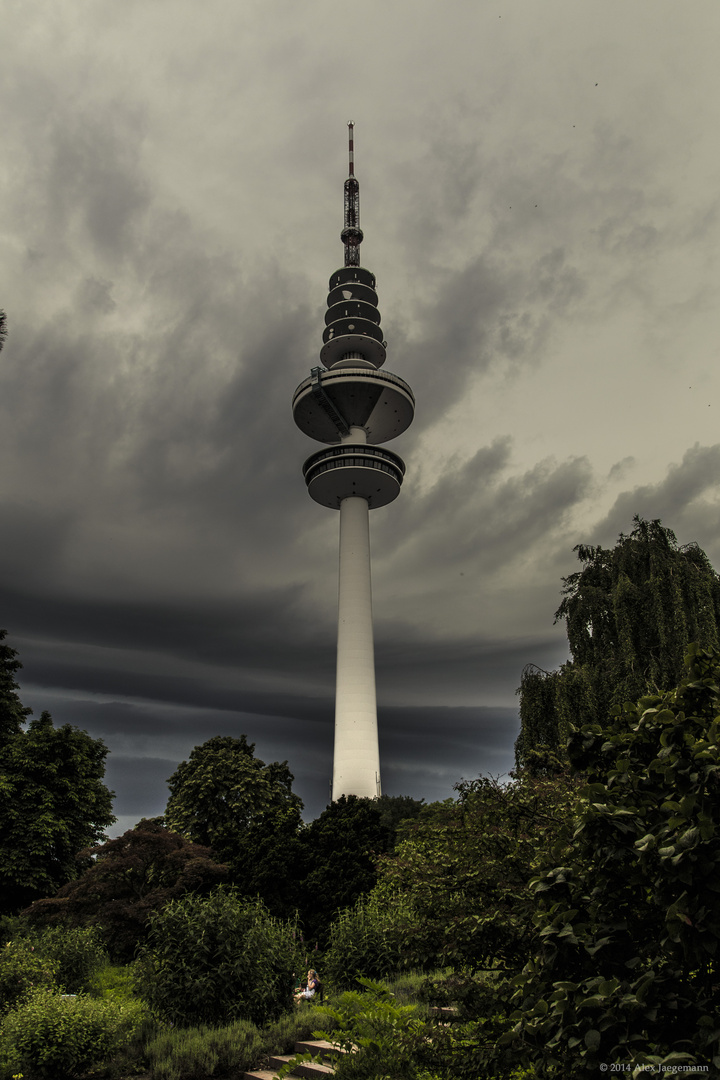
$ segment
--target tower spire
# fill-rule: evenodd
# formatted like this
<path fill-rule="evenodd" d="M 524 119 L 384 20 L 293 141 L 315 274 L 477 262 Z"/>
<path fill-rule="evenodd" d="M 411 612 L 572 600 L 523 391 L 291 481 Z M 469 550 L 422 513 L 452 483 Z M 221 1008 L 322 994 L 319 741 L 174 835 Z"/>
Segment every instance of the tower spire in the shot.
<path fill-rule="evenodd" d="M 359 246 L 363 239 L 363 233 L 359 226 L 359 184 L 354 174 L 354 124 L 351 120 L 348 124 L 349 156 L 349 174 L 344 185 L 344 227 L 341 234 L 341 239 L 345 248 L 344 266 L 360 266 Z"/>

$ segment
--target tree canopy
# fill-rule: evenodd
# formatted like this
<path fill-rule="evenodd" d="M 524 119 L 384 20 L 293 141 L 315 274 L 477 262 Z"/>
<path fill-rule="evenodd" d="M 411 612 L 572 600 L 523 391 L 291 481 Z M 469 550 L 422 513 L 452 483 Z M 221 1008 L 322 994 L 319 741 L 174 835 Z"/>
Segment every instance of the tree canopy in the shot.
<path fill-rule="evenodd" d="M 193 749 L 188 760 L 181 763 L 168 781 L 170 793 L 165 813 L 166 825 L 197 843 L 212 847 L 218 856 L 230 860 L 238 854 L 239 847 L 250 831 L 260 828 L 275 829 L 290 825 L 293 830 L 297 828 L 303 804 L 299 796 L 292 792 L 293 776 L 286 761 L 267 764 L 253 754 L 255 747 L 244 734 L 239 737 L 216 736 Z"/>
<path fill-rule="evenodd" d="M 486 967 L 511 970 L 525 962 L 531 946 L 533 909 L 529 883 L 541 860 L 568 837 L 568 825 L 576 800 L 577 781 L 565 775 L 551 779 L 524 776 L 504 785 L 488 776 L 456 784 L 457 798 L 423 807 L 421 814 L 401 825 L 396 846 L 378 860 L 378 883 L 369 895 L 362 896 L 354 909 L 342 913 L 333 927 L 326 965 L 336 981 L 350 987 L 360 973 L 383 978 L 405 968 L 432 970 L 449 966 L 470 971 Z"/>
<path fill-rule="evenodd" d="M 411 799 L 383 796 L 377 799 L 343 795 L 328 806 L 303 832 L 302 888 L 297 902 L 306 937 L 324 946 L 330 924 L 340 910 L 354 904 L 360 896 L 370 891 L 377 882 L 377 864 L 379 857 L 394 848 L 398 818 L 418 813 L 420 802 Z"/>
<path fill-rule="evenodd" d="M 31 714 L 31 710 L 23 706 L 17 693 L 19 687 L 15 679 L 15 673 L 23 666 L 17 658 L 17 651 L 3 643 L 8 631 L 0 629 L 0 752 L 10 738 L 19 734 L 22 730 L 27 716 Z"/>
<path fill-rule="evenodd" d="M 516 744 L 516 764 L 531 768 L 539 762 L 535 755 L 550 752 L 563 756 L 570 723 L 603 722 L 615 705 L 636 700 L 647 691 L 661 693 L 675 686 L 683 674 L 683 656 L 690 641 L 707 648 L 720 646 L 720 579 L 705 553 L 694 543 L 679 547 L 674 533 L 658 520 L 648 521 L 636 516 L 631 534 L 620 536 L 614 549 L 582 545 L 575 548 L 583 568 L 563 580 L 563 598 L 554 619 L 565 621 L 572 659 L 557 671 L 546 672 L 531 664 L 523 672 L 520 694 L 521 733 Z"/>
<path fill-rule="evenodd" d="M 127 961 L 133 960 L 138 943 L 145 939 L 149 917 L 169 902 L 188 893 L 205 894 L 227 878 L 227 867 L 213 860 L 209 849 L 191 842 L 167 829 L 157 819 L 142 819 L 136 826 L 117 838 L 91 848 L 87 854 L 93 857 L 92 865 L 77 879 L 66 884 L 53 897 L 37 901 L 22 913 L 30 922 L 43 925 L 100 926 L 105 943 L 113 959 Z"/>
<path fill-rule="evenodd" d="M 188 760 L 181 763 L 168 782 L 170 793 L 164 819 L 168 827 L 196 843 L 210 847 L 217 858 L 229 866 L 231 881 L 247 896 L 261 896 L 275 916 L 289 915 L 297 909 L 296 861 L 298 857 L 298 833 L 302 825 L 302 800 L 292 790 L 293 777 L 286 762 L 266 763 L 254 755 L 255 746 L 242 734 L 240 738 L 217 736 L 194 748 Z"/>
<path fill-rule="evenodd" d="M 50 713 L 45 710 L 39 718 L 32 720 L 26 730 L 17 731 L 5 740 L 0 761 L 0 880 L 3 912 L 13 912 L 38 898 L 52 893 L 88 865 L 88 859 L 78 861 L 78 853 L 101 840 L 105 828 L 116 820 L 112 812 L 112 794 L 103 783 L 107 748 L 103 742 L 68 724 L 55 729 Z"/>

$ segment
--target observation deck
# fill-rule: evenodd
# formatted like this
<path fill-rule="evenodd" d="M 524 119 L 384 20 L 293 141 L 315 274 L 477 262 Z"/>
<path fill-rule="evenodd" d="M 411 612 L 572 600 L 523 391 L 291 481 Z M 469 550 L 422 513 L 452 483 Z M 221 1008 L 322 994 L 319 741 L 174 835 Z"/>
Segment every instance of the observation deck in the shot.
<path fill-rule="evenodd" d="M 329 444 L 336 443 L 354 426 L 365 428 L 368 444 L 378 444 L 391 440 L 404 432 L 414 419 L 415 401 L 412 391 L 406 382 L 394 374 L 359 365 L 352 367 L 337 367 L 327 371 L 318 368 L 298 386 L 294 394 L 292 405 L 295 422 L 301 430 L 315 440 Z"/>
<path fill-rule="evenodd" d="M 385 449 L 381 450 L 366 444 L 345 443 L 340 446 L 318 451 L 305 461 L 303 471 L 310 496 L 318 503 L 332 509 L 339 509 L 343 499 L 354 496 L 363 497 L 368 503 L 369 508 L 374 509 L 388 504 L 398 496 L 405 472 L 405 464 L 399 456 Z"/>

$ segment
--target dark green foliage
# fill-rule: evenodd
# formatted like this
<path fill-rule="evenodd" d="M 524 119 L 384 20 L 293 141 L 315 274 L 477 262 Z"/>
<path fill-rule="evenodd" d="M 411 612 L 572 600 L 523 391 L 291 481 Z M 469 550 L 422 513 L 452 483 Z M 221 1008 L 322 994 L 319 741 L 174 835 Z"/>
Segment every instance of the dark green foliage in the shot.
<path fill-rule="evenodd" d="M 271 917 L 260 901 L 251 902 L 241 897 L 237 890 L 221 887 L 205 898 L 190 895 L 170 903 L 150 917 L 148 943 L 141 963 L 138 990 L 156 1015 L 169 1022 L 182 1025 L 220 1024 L 239 1019 L 248 1019 L 259 1024 L 275 1019 L 291 1007 L 295 972 L 299 969 L 298 941 L 294 928 Z"/>
<path fill-rule="evenodd" d="M 504 785 L 488 777 L 455 785 L 459 798 L 425 808 L 419 818 L 404 825 L 395 852 L 380 861 L 380 882 L 375 891 L 352 911 L 343 913 L 334 924 L 325 963 L 330 976 L 344 985 L 359 972 L 386 977 L 399 969 L 429 970 L 450 965 L 471 971 L 497 964 L 512 970 L 525 962 L 532 946 L 532 896 L 528 885 L 542 859 L 561 849 L 569 839 L 569 825 L 576 799 L 577 782 L 564 774 L 553 779 L 522 777 Z"/>
<path fill-rule="evenodd" d="M 68 724 L 56 729 L 48 712 L 43 712 L 38 719 L 31 721 L 27 730 L 12 734 L 5 742 L 0 763 L 0 890 L 2 911 L 16 911 L 38 897 L 52 893 L 88 865 L 88 859 L 78 861 L 79 852 L 102 838 L 103 829 L 115 821 L 112 811 L 112 794 L 103 783 L 107 749 L 103 742 Z"/>
<path fill-rule="evenodd" d="M 287 1054 L 293 1051 L 296 1042 L 310 1039 L 319 1028 L 327 1025 L 327 1018 L 318 1007 L 309 1002 L 306 1006 L 303 1002 L 293 1012 L 284 1015 L 266 1027 L 262 1032 L 263 1044 L 264 1053 Z"/>
<path fill-rule="evenodd" d="M 646 692 L 663 693 L 676 685 L 682 675 L 684 651 L 692 640 L 704 647 L 720 647 L 720 579 L 703 551 L 694 543 L 679 548 L 674 534 L 657 520 L 647 521 L 635 516 L 632 533 L 620 536 L 614 549 L 580 545 L 575 549 L 584 569 L 564 579 L 563 599 L 554 618 L 565 620 L 572 660 L 549 674 L 530 664 L 524 671 L 520 691 L 521 732 L 515 747 L 518 766 L 539 768 L 532 752 L 549 750 L 563 756 L 570 724 L 604 722 L 612 707 L 636 700 Z"/>
<path fill-rule="evenodd" d="M 0 1027 L 0 1077 L 5 1080 L 16 1074 L 24 1075 L 27 1080 L 66 1080 L 86 1074 L 92 1067 L 112 1059 L 128 1041 L 141 1021 L 140 1006 L 118 1005 L 84 996 L 64 997 L 50 989 L 40 988 L 5 1016 Z"/>
<path fill-rule="evenodd" d="M 330 923 L 339 911 L 354 904 L 360 896 L 370 891 L 377 881 L 376 863 L 380 855 L 393 849 L 395 842 L 392 803 L 352 796 L 343 796 L 328 806 L 304 831 L 302 838 L 304 856 L 303 883 L 297 901 L 306 938 L 324 947 Z"/>
<path fill-rule="evenodd" d="M 57 928 L 34 933 L 27 925 L 20 924 L 21 931 L 0 946 L 0 1012 L 8 1011 L 33 988 L 46 987 L 72 994 L 89 990 L 95 975 L 108 962 L 97 933 L 94 928 L 74 929 Z"/>
<path fill-rule="evenodd" d="M 18 937 L 0 943 L 0 1014 L 8 1012 L 35 987 L 57 987 L 57 965 L 41 955 L 30 940 Z"/>
<path fill-rule="evenodd" d="M 95 976 L 107 962 L 107 955 L 103 947 L 100 934 L 96 927 L 75 928 L 55 927 L 44 929 L 41 933 L 31 934 L 29 940 L 35 950 L 55 971 L 56 980 L 66 993 L 70 994 L 89 991 Z"/>
<path fill-rule="evenodd" d="M 355 988 L 360 977 L 375 979 L 389 978 L 411 967 L 419 967 L 415 937 L 422 919 L 409 898 L 401 893 L 377 887 L 370 894 L 360 897 L 354 907 L 345 909 L 338 914 L 330 929 L 329 944 L 324 957 L 324 974 L 332 988 L 347 990 Z"/>
<path fill-rule="evenodd" d="M 170 790 L 165 816 L 167 826 L 195 843 L 211 847 L 216 856 L 229 866 L 232 880 L 247 896 L 260 895 L 275 915 L 284 916 L 295 910 L 295 865 L 299 855 L 297 836 L 301 825 L 302 800 L 292 792 L 293 777 L 286 762 L 265 763 L 254 755 L 254 747 L 243 734 L 239 739 L 217 736 L 194 748 L 188 761 L 182 762 L 168 782 Z M 278 874 L 278 866 L 283 866 L 284 874 Z"/>
<path fill-rule="evenodd" d="M 427 1067 L 436 1063 L 436 1054 L 432 1043 L 433 1029 L 428 1020 L 426 1010 L 417 1005 L 399 1005 L 385 985 L 366 979 L 360 979 L 363 992 L 349 991 L 342 994 L 335 1005 L 321 1010 L 332 1022 L 332 1029 L 320 1033 L 321 1037 L 331 1040 L 345 1051 L 336 1061 L 335 1074 L 338 1080 L 375 1080 L 386 1077 L 396 1080 L 420 1080 L 428 1075 Z"/>
<path fill-rule="evenodd" d="M 255 1066 L 263 1053 L 263 1041 L 255 1025 L 245 1020 L 237 1020 L 225 1026 L 201 1026 L 161 1033 L 148 1043 L 146 1053 L 153 1080 L 206 1080 L 211 1077 L 241 1076 Z"/>
<path fill-rule="evenodd" d="M 226 878 L 228 869 L 212 859 L 209 849 L 189 841 L 167 829 L 156 819 L 144 819 L 120 837 L 92 848 L 90 852 L 95 861 L 78 879 L 67 884 L 53 897 L 35 902 L 23 915 L 33 924 L 81 926 L 99 925 L 106 945 L 113 959 L 129 961 L 134 957 L 138 944 L 145 940 L 148 917 L 171 900 L 192 892 L 204 895 Z"/>
<path fill-rule="evenodd" d="M 3 643 L 8 631 L 0 628 L 0 753 L 4 753 L 4 748 L 10 739 L 21 733 L 27 716 L 31 714 L 31 710 L 23 706 L 16 692 L 19 688 L 14 675 L 23 666 L 17 658 L 17 651 Z M 0 349 L 2 346 L 2 338 L 0 334 Z M 0 311 L 0 317 L 4 314 Z"/>
<path fill-rule="evenodd" d="M 8 334 L 6 313 L 0 308 L 0 350 L 1 352 Z"/>
<path fill-rule="evenodd" d="M 391 830 L 394 837 L 402 823 L 415 819 L 420 815 L 425 805 L 424 799 L 417 800 L 409 796 L 394 796 L 382 795 L 373 801 L 380 812 L 380 823 Z"/>
<path fill-rule="evenodd" d="M 573 843 L 562 864 L 536 878 L 538 954 L 527 966 L 516 1000 L 515 1046 L 534 1061 L 541 1077 L 571 1067 L 574 1076 L 596 1076 L 600 1062 L 637 1065 L 709 1065 L 720 1070 L 720 1025 L 718 1021 L 720 908 L 720 653 L 691 646 L 687 656 L 687 674 L 676 690 L 616 708 L 606 728 L 591 723 L 571 735 L 569 750 L 574 766 L 585 773 L 587 782 Z"/>

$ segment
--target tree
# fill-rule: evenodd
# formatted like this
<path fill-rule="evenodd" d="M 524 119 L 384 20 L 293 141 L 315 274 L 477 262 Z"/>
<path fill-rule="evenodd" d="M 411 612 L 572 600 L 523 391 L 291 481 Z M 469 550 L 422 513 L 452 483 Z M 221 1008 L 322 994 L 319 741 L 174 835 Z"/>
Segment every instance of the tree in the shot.
<path fill-rule="evenodd" d="M 676 686 L 683 672 L 683 655 L 691 640 L 706 648 L 720 646 L 720 578 L 697 543 L 679 547 L 673 532 L 657 520 L 647 521 L 636 516 L 631 534 L 620 536 L 614 549 L 581 545 L 574 548 L 584 568 L 564 579 L 563 598 L 554 620 L 565 620 L 572 660 L 551 673 L 530 664 L 523 673 L 520 694 L 521 731 L 516 744 L 517 766 L 538 768 L 537 753 L 551 752 L 563 759 L 569 726 L 583 722 L 604 722 L 613 706 L 636 700 L 647 691 L 662 693 Z"/>
<path fill-rule="evenodd" d="M 543 871 L 534 882 L 538 953 L 526 967 L 516 997 L 515 1030 L 505 1039 L 536 1064 L 538 1075 L 596 1076 L 601 1062 L 667 1072 L 695 1065 L 720 1069 L 720 1029 L 718 1023 L 720 907 L 720 652 L 691 645 L 687 653 L 687 672 L 676 689 L 616 707 L 606 724 L 589 723 L 571 734 L 569 749 L 572 764 L 587 777 L 572 844 L 559 865 Z"/>
<path fill-rule="evenodd" d="M 487 776 L 455 785 L 459 797 L 426 807 L 420 816 L 403 824 L 395 851 L 379 860 L 379 883 L 370 895 L 362 898 L 353 911 L 342 913 L 332 928 L 328 967 L 336 980 L 348 986 L 359 973 L 381 978 L 395 973 L 398 967 L 431 970 L 450 966 L 456 970 L 476 971 L 487 967 L 515 972 L 531 954 L 533 906 L 529 883 L 542 859 L 569 839 L 568 824 L 576 799 L 576 782 L 566 775 L 552 779 L 523 777 L 505 785 Z"/>
<path fill-rule="evenodd" d="M 11 738 L 21 733 L 27 716 L 31 714 L 31 709 L 23 706 L 16 692 L 19 688 L 14 675 L 23 666 L 17 658 L 17 652 L 3 642 L 7 634 L 6 629 L 0 629 L 0 752 Z M 2 343 L 0 336 L 0 348 Z"/>
<path fill-rule="evenodd" d="M 26 731 L 15 731 L 6 738 L 0 761 L 0 909 L 7 913 L 15 911 L 39 897 L 53 893 L 88 864 L 78 859 L 79 852 L 102 839 L 104 828 L 116 820 L 112 812 L 112 794 L 103 783 L 107 748 L 103 742 L 68 724 L 55 729 L 50 713 L 45 710 L 39 718 L 31 721 Z"/>
<path fill-rule="evenodd" d="M 0 351 L 1 351 L 5 343 L 7 336 L 7 324 L 6 315 L 4 311 L 0 308 Z"/>
<path fill-rule="evenodd" d="M 332 921 L 341 909 L 353 906 L 360 896 L 370 891 L 377 882 L 377 863 L 380 856 L 392 850 L 395 843 L 396 828 L 395 815 L 408 809 L 405 802 L 384 797 L 377 799 L 343 795 L 328 806 L 302 833 L 302 842 L 304 853 L 301 888 L 298 899 L 301 920 L 306 937 L 324 947 Z"/>
<path fill-rule="evenodd" d="M 120 837 L 91 848 L 87 853 L 95 861 L 80 877 L 62 887 L 54 897 L 37 901 L 21 915 L 35 925 L 100 926 L 104 941 L 113 959 L 128 962 L 133 959 L 138 945 L 144 941 L 150 916 L 171 901 L 191 892 L 202 896 L 227 878 L 227 867 L 216 862 L 208 848 L 193 843 L 167 829 L 156 819 L 144 819 Z"/>
<path fill-rule="evenodd" d="M 168 782 L 171 794 L 166 807 L 165 822 L 168 827 L 196 843 L 211 847 L 216 856 L 230 867 L 231 880 L 248 896 L 261 895 L 276 916 L 288 915 L 296 909 L 297 885 L 292 871 L 297 854 L 297 835 L 301 825 L 302 800 L 292 791 L 293 776 L 285 762 L 266 763 L 254 756 L 254 747 L 243 734 L 238 738 L 216 736 L 192 750 L 188 761 L 182 762 Z"/>

